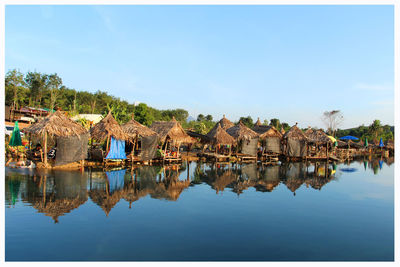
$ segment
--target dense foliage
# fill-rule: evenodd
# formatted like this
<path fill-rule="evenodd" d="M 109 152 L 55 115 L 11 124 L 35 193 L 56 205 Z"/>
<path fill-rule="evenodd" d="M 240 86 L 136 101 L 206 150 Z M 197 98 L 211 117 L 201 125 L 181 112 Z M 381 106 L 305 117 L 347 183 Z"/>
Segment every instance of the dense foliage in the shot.
<path fill-rule="evenodd" d="M 7 72 L 5 79 L 5 104 L 13 107 L 17 109 L 24 106 L 39 107 L 51 109 L 60 109 L 68 112 L 71 116 L 77 114 L 106 114 L 111 110 L 113 115 L 119 123 L 124 123 L 130 120 L 133 113 L 137 121 L 145 125 L 149 126 L 155 121 L 170 121 L 174 116 L 176 120 L 180 122 L 185 129 L 189 129 L 202 134 L 208 133 L 215 124 L 211 115 L 198 114 L 197 120 L 188 121 L 188 111 L 181 109 L 177 109 L 159 110 L 148 106 L 144 103 L 135 105 L 119 98 L 112 96 L 105 92 L 99 91 L 93 93 L 86 91 L 79 91 L 69 88 L 62 84 L 62 79 L 56 73 L 52 74 L 47 74 L 36 72 L 29 72 L 24 75 L 16 69 Z M 363 139 L 368 138 L 368 142 L 379 140 L 381 137 L 385 141 L 393 138 L 394 127 L 387 125 L 382 126 L 379 120 L 375 120 L 370 126 L 360 126 L 356 128 L 344 130 L 337 129 L 336 136 L 352 135 Z M 269 122 L 265 119 L 263 125 L 272 125 L 280 131 L 282 127 L 287 132 L 290 128 L 290 124 L 283 122 L 281 123 L 278 118 L 272 118 Z M 249 128 L 254 127 L 254 122 L 251 116 L 239 118 Z M 330 122 L 329 127 L 334 130 L 339 123 L 328 116 L 335 123 Z M 340 114 L 339 110 L 326 113 L 335 115 Z"/>
<path fill-rule="evenodd" d="M 356 128 L 346 129 L 345 130 L 339 129 L 336 132 L 336 137 L 340 138 L 344 136 L 349 135 L 357 137 L 364 141 L 366 137 L 369 142 L 379 142 L 380 138 L 385 142 L 385 141 L 394 139 L 394 127 L 387 125 L 381 125 L 381 122 L 378 120 L 374 120 L 368 127 L 363 125 Z"/>

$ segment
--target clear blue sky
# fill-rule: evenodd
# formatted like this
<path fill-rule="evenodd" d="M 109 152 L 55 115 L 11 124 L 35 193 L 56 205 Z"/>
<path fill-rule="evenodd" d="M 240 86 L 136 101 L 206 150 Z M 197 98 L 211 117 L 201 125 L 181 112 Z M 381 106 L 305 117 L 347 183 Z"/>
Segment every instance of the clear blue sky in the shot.
<path fill-rule="evenodd" d="M 301 127 L 313 126 L 324 127 L 320 117 L 325 110 L 340 109 L 346 119 L 340 128 L 347 128 L 370 123 L 376 118 L 387 124 L 394 124 L 394 6 L 305 6 L 6 6 L 6 39 L 5 44 L 6 70 L 16 68 L 23 72 L 35 70 L 46 73 L 58 73 L 67 87 L 94 92 L 99 89 L 131 102 L 140 101 L 159 109 L 184 108 L 195 118 L 200 113 L 213 115 L 217 120 L 224 114 L 233 121 L 242 116 L 265 119 L 277 118 L 290 124 L 299 123 Z"/>

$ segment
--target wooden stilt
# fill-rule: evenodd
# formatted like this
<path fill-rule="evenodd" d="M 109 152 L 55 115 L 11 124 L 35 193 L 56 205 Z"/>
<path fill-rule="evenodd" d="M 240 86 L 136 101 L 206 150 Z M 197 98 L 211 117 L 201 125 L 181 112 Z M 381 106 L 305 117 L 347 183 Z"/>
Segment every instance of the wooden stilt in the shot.
<path fill-rule="evenodd" d="M 44 134 L 44 156 L 43 154 L 44 158 L 44 164 L 46 168 L 47 166 L 47 131 L 45 131 Z"/>

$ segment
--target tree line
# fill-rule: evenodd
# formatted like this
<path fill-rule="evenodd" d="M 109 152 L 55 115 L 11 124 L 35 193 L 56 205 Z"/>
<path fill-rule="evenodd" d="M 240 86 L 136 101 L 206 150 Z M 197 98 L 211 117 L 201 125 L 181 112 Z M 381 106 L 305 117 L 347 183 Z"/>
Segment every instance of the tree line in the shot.
<path fill-rule="evenodd" d="M 99 114 L 106 115 L 110 110 L 118 122 L 122 124 L 128 122 L 134 113 L 135 120 L 149 127 L 155 121 L 170 121 L 174 116 L 176 120 L 180 122 L 185 129 L 190 129 L 198 133 L 205 134 L 209 132 L 216 124 L 211 115 L 207 115 L 199 114 L 196 120 L 188 121 L 189 113 L 184 109 L 174 109 L 160 110 L 149 106 L 144 103 L 136 105 L 99 90 L 94 93 L 86 91 L 80 91 L 70 88 L 63 84 L 62 79 L 57 73 L 51 74 L 42 73 L 35 71 L 24 74 L 16 69 L 8 71 L 5 78 L 5 104 L 16 109 L 26 106 L 53 109 L 60 109 L 67 112 L 71 116 L 78 114 Z M 337 128 L 343 120 L 343 116 L 339 110 L 324 111 L 322 119 L 327 128 L 327 133 L 334 136 L 339 137 L 346 135 L 352 135 L 363 139 L 367 138 L 369 142 L 378 140 L 381 138 L 385 141 L 393 139 L 394 127 L 387 125 L 381 125 L 380 120 L 374 120 L 372 124 L 368 126 L 363 125 L 356 128 L 342 130 Z M 276 118 L 263 121 L 262 125 L 271 125 L 280 131 L 282 129 L 288 131 L 291 126 L 285 122 L 281 122 Z M 254 127 L 255 123 L 250 115 L 239 119 L 245 125 L 250 128 Z"/>

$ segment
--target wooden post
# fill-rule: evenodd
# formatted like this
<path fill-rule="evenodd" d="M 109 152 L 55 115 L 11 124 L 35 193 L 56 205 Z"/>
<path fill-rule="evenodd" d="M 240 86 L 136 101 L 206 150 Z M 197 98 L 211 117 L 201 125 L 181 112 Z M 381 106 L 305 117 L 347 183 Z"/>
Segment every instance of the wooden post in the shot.
<path fill-rule="evenodd" d="M 107 136 L 106 150 L 106 154 L 108 154 L 109 147 L 110 135 Z"/>
<path fill-rule="evenodd" d="M 47 166 L 47 131 L 45 131 L 44 134 L 44 164 L 46 168 Z"/>

